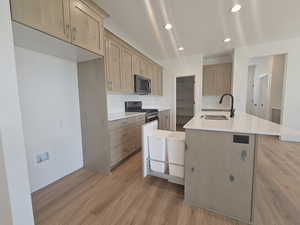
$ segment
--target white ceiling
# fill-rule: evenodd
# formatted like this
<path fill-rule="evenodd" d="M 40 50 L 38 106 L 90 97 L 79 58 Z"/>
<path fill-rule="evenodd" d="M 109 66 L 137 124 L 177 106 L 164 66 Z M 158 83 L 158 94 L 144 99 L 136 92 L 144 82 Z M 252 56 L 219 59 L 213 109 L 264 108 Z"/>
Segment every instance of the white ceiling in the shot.
<path fill-rule="evenodd" d="M 216 54 L 223 54 L 230 51 L 235 47 L 260 43 L 269 41 L 286 39 L 300 36 L 300 0 L 190 0 L 94 0 L 111 15 L 111 19 L 129 35 L 135 41 L 149 52 L 153 56 L 161 59 L 177 57 L 178 53 L 177 47 L 182 45 L 186 49 L 178 54 L 188 55 L 197 54 L 211 55 Z M 236 14 L 232 14 L 230 10 L 234 3 L 240 3 L 243 7 L 241 11 Z M 170 22 L 173 26 L 172 31 L 167 31 L 163 28 L 166 22 Z M 230 37 L 233 41 L 227 45 L 223 41 L 226 37 Z"/>

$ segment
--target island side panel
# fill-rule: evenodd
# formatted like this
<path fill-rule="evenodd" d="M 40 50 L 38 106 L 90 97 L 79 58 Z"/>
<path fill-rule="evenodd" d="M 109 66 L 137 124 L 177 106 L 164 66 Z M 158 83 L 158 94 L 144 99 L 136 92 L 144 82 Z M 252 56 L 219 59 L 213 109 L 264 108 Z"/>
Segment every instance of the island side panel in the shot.
<path fill-rule="evenodd" d="M 248 135 L 235 133 L 193 130 L 186 130 L 187 151 L 185 158 L 185 201 L 194 206 L 207 209 L 236 219 L 246 223 L 252 223 L 253 199 L 253 182 L 255 155 L 255 135 Z M 234 137 L 238 135 L 249 138 L 249 143 L 234 143 Z"/>

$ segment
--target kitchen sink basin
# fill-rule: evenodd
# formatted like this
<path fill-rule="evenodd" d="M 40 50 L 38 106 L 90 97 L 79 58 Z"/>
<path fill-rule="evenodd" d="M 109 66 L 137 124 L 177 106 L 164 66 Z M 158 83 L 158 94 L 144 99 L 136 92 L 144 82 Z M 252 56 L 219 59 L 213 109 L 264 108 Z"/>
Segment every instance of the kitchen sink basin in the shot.
<path fill-rule="evenodd" d="M 204 115 L 200 117 L 203 118 L 207 120 L 228 120 L 228 118 L 224 115 Z"/>

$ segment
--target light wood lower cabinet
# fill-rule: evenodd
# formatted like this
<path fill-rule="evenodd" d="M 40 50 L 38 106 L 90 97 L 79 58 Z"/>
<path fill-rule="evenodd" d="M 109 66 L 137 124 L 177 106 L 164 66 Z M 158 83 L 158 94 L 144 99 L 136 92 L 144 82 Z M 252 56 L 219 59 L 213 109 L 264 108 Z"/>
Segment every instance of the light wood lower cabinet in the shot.
<path fill-rule="evenodd" d="M 211 210 L 227 216 L 235 218 L 247 223 L 251 222 L 253 218 L 253 190 L 255 155 L 255 135 L 235 134 L 222 132 L 187 130 L 186 134 L 187 150 L 185 154 L 185 198 L 186 202 L 194 206 Z M 245 143 L 237 143 L 238 139 Z"/>
<path fill-rule="evenodd" d="M 163 110 L 165 111 L 160 111 L 159 114 L 159 129 L 164 130 L 170 130 L 170 110 Z"/>
<path fill-rule="evenodd" d="M 86 49 L 99 55 L 104 55 L 104 32 L 103 21 L 108 15 L 105 11 L 100 8 L 91 0 L 15 0 L 11 0 L 12 19 L 17 22 L 26 25 L 55 37 L 69 42 L 82 48 Z"/>
<path fill-rule="evenodd" d="M 145 115 L 133 117 L 112 121 L 109 122 L 110 145 L 111 153 L 111 167 L 115 167 L 119 163 L 128 156 L 142 147 L 142 139 L 141 128 L 145 121 Z"/>

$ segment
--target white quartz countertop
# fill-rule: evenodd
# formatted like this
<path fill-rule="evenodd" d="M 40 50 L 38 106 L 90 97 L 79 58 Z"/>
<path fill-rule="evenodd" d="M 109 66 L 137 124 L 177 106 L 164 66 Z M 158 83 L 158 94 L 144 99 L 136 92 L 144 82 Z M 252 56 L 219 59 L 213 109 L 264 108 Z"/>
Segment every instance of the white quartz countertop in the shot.
<path fill-rule="evenodd" d="M 119 113 L 114 113 L 108 114 L 108 121 L 112 121 L 122 119 L 133 117 L 139 116 L 141 115 L 145 115 L 145 113 L 143 112 L 123 112 Z"/>
<path fill-rule="evenodd" d="M 253 116 L 249 114 L 240 112 L 236 112 L 234 118 L 229 118 L 229 112 L 201 112 L 188 122 L 184 127 L 185 129 L 189 129 L 211 131 L 216 131 L 236 133 L 252 134 L 271 135 L 277 136 L 286 135 L 300 135 L 300 131 L 296 131 L 285 127 L 275 123 Z M 207 120 L 200 117 L 203 115 L 225 115 L 230 119 L 226 120 Z"/>

